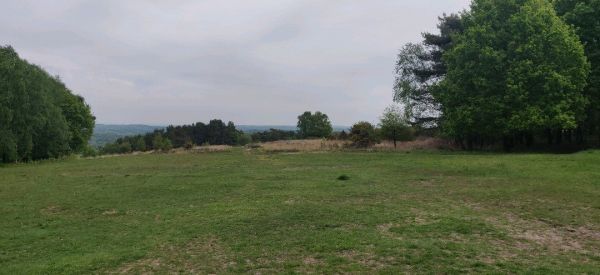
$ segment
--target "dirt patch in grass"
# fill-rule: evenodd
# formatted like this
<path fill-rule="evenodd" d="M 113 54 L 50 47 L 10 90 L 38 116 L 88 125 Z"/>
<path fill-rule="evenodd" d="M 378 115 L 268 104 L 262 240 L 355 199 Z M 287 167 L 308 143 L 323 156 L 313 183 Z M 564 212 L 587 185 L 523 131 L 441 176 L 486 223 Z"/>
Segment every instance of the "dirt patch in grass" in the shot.
<path fill-rule="evenodd" d="M 388 257 L 378 257 L 374 251 L 370 248 L 365 251 L 352 250 L 348 250 L 338 253 L 338 256 L 347 260 L 352 264 L 357 264 L 361 266 L 370 270 L 370 272 L 381 270 L 395 262 L 395 258 L 390 256 Z"/>
<path fill-rule="evenodd" d="M 60 213 L 65 210 L 63 209 L 57 205 L 50 205 L 46 207 L 41 209 L 40 208 L 40 213 L 44 215 L 55 215 Z"/>
<path fill-rule="evenodd" d="M 109 209 L 111 210 L 107 210 L 102 213 L 102 215 L 107 216 L 115 216 L 119 214 L 119 211 L 115 209 Z"/>
<path fill-rule="evenodd" d="M 389 238 L 400 239 L 402 239 L 397 236 L 396 236 L 391 232 L 390 231 L 391 228 L 395 226 L 395 224 L 393 223 L 386 223 L 388 224 L 383 224 L 377 225 L 377 231 L 384 236 Z"/>
<path fill-rule="evenodd" d="M 585 227 L 579 227 L 575 228 L 564 226 L 553 225 L 539 220 L 527 220 L 512 214 L 506 214 L 502 218 L 488 218 L 487 221 L 495 226 L 504 229 L 510 237 L 514 239 L 518 245 L 515 247 L 521 250 L 533 250 L 540 248 L 554 254 L 562 252 L 575 252 L 583 254 L 600 255 L 600 231 Z"/>
<path fill-rule="evenodd" d="M 172 246 L 172 245 L 161 247 L 157 252 L 146 258 L 124 264 L 116 270 L 109 273 L 116 274 L 174 274 L 178 273 L 195 274 L 221 274 L 237 264 L 228 258 L 226 251 L 217 238 L 212 237 L 194 239 L 183 246 Z"/>
<path fill-rule="evenodd" d="M 303 259 L 303 264 L 308 265 L 318 265 L 322 264 L 322 261 L 313 257 L 309 256 Z"/>

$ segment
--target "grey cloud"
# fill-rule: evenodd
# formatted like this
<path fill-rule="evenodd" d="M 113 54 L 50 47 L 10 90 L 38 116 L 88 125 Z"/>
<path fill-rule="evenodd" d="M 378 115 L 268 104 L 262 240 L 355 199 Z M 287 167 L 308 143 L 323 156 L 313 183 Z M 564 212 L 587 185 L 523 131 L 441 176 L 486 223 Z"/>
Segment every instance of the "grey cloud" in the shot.
<path fill-rule="evenodd" d="M 120 123 L 175 124 L 202 121 L 217 117 L 243 124 L 294 124 L 296 116 L 304 110 L 320 110 L 328 113 L 335 124 L 348 125 L 359 120 L 375 121 L 385 107 L 391 104 L 394 60 L 397 51 L 404 43 L 418 41 L 421 32 L 435 29 L 437 16 L 445 12 L 456 12 L 467 7 L 469 0 L 340 0 L 336 1 L 298 0 L 258 0 L 254 1 L 232 0 L 123 1 L 61 0 L 53 1 L 7 0 L 0 11 L 0 44 L 11 44 L 25 58 L 60 76 L 72 90 L 84 96 L 91 106 L 100 123 Z"/>

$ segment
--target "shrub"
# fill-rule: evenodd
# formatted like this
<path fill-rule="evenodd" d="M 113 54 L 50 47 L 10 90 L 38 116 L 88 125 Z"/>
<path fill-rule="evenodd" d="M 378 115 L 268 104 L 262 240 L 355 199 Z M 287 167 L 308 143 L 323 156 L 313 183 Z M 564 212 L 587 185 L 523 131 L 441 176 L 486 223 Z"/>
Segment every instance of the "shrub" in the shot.
<path fill-rule="evenodd" d="M 241 132 L 243 133 L 240 133 L 237 140 L 239 145 L 244 146 L 251 143 L 253 140 L 252 136 L 249 134 L 245 133 Z"/>
<path fill-rule="evenodd" d="M 341 181 L 346 181 L 350 179 L 350 177 L 346 175 L 340 175 L 337 179 Z"/>
<path fill-rule="evenodd" d="M 90 146 L 86 146 L 83 150 L 82 152 L 82 156 L 85 157 L 96 157 L 98 155 L 98 151 L 94 148 Z"/>
<path fill-rule="evenodd" d="M 359 122 L 353 125 L 351 129 L 350 136 L 351 141 L 353 142 L 353 146 L 361 148 L 366 148 L 373 145 L 378 142 L 376 131 L 372 124 L 368 122 Z"/>
<path fill-rule="evenodd" d="M 189 150 L 193 148 L 194 146 L 193 142 L 188 140 L 189 141 L 186 141 L 184 145 L 184 149 Z"/>

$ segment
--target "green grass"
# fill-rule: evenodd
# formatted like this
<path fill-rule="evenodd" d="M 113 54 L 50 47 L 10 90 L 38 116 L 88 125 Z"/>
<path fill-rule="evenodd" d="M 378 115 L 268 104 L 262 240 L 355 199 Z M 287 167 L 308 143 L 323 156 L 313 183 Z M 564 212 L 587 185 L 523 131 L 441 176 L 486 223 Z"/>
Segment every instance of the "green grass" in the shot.
<path fill-rule="evenodd" d="M 35 164 L 8 165 L 0 168 L 0 274 L 143 272 L 236 273 L 244 272 L 279 273 L 308 272 L 331 273 L 466 273 L 597 273 L 600 269 L 600 152 L 596 151 L 567 155 L 535 154 L 501 155 L 487 154 L 400 153 L 337 152 L 331 153 L 270 154 L 237 150 L 231 152 L 192 154 L 159 154 L 84 160 L 48 161 Z M 339 175 L 346 175 L 348 180 L 338 180 Z"/>

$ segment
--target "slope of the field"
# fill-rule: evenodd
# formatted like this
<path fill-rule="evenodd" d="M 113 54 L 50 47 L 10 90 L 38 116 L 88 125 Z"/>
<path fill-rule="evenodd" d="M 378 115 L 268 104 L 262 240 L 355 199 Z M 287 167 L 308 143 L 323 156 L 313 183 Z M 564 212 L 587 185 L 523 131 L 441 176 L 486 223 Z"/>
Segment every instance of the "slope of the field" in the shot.
<path fill-rule="evenodd" d="M 11 274 L 115 272 L 120 273 L 230 273 L 247 272 L 258 273 L 305 272 L 339 273 L 371 272 L 450 273 L 478 272 L 491 273 L 594 273 L 600 271 L 600 152 L 586 152 L 569 155 L 526 155 L 337 152 L 322 153 L 269 154 L 234 149 L 230 152 L 187 154 L 156 154 L 83 160 L 50 161 L 34 164 L 0 166 L 0 273 Z M 339 175 L 348 175 L 349 181 L 338 180 Z"/>

